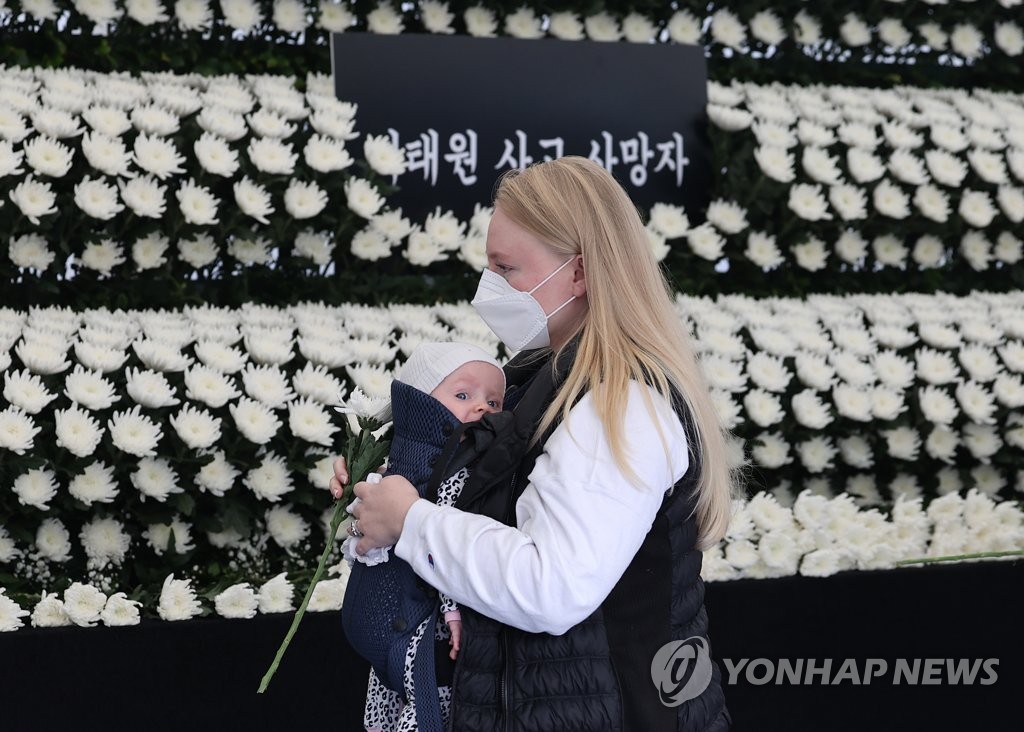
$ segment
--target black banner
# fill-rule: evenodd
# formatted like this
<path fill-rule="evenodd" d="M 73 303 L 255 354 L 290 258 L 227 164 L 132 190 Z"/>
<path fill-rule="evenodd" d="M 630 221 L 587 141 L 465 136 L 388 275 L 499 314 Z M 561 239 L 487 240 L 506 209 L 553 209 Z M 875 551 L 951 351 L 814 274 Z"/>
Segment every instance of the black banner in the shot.
<path fill-rule="evenodd" d="M 637 204 L 646 209 L 658 202 L 682 204 L 693 219 L 705 209 L 710 183 L 710 160 L 706 129 L 706 68 L 702 48 L 678 45 L 613 43 L 403 34 L 399 36 L 348 33 L 332 35 L 332 63 L 336 96 L 359 105 L 356 122 L 360 138 L 350 143 L 354 156 L 360 157 L 364 135 L 387 135 L 405 151 L 408 171 L 392 180 L 401 190 L 389 200 L 417 222 L 439 205 L 467 218 L 476 203 L 490 203 L 494 184 L 502 171 L 569 154 L 593 158 L 616 176 Z"/>

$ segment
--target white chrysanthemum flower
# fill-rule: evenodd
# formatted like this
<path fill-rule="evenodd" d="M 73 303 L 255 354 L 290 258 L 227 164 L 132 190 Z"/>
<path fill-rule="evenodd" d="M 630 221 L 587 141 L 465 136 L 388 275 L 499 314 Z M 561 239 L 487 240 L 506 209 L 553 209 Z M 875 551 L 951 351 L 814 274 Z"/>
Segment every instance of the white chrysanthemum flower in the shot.
<path fill-rule="evenodd" d="M 210 192 L 209 188 L 199 185 L 192 179 L 185 180 L 175 193 L 182 215 L 186 222 L 194 225 L 203 226 L 217 224 L 219 220 L 218 211 L 220 200 Z"/>
<path fill-rule="evenodd" d="M 880 213 L 891 218 L 900 219 L 906 218 L 910 214 L 909 201 L 909 196 L 897 185 L 888 179 L 883 179 L 874 189 L 872 198 L 875 209 Z"/>
<path fill-rule="evenodd" d="M 401 253 L 412 265 L 425 267 L 434 263 L 446 260 L 448 255 L 444 247 L 423 231 L 416 230 L 410 236 L 406 247 Z"/>
<path fill-rule="evenodd" d="M 265 519 L 268 533 L 278 545 L 285 549 L 292 549 L 308 536 L 310 532 L 310 526 L 308 522 L 287 507 L 279 506 L 268 509 L 265 513 Z"/>
<path fill-rule="evenodd" d="M 238 430 L 250 441 L 256 444 L 265 444 L 274 437 L 282 425 L 281 421 L 275 416 L 271 409 L 257 401 L 243 396 L 238 402 L 228 406 Z"/>
<path fill-rule="evenodd" d="M 254 0 L 220 0 L 220 6 L 226 23 L 233 28 L 244 33 L 248 33 L 253 30 L 264 21 L 263 11 L 259 3 Z"/>
<path fill-rule="evenodd" d="M 167 459 L 146 457 L 139 461 L 137 470 L 131 474 L 131 482 L 140 493 L 143 501 L 147 496 L 160 502 L 164 502 L 171 494 L 183 492 L 183 488 L 178 484 L 178 477 Z"/>
<path fill-rule="evenodd" d="M 833 467 L 833 461 L 837 451 L 830 438 L 822 436 L 798 443 L 795 447 L 797 455 L 807 471 L 811 473 L 820 473 Z"/>
<path fill-rule="evenodd" d="M 854 13 L 848 13 L 844 16 L 844 20 L 840 27 L 840 37 L 847 46 L 854 47 L 860 47 L 869 44 L 871 40 L 871 29 L 859 16 Z"/>
<path fill-rule="evenodd" d="M 333 0 L 321 0 L 319 7 L 318 25 L 325 30 L 332 33 L 341 33 L 354 25 L 357 19 L 347 5 Z"/>
<path fill-rule="evenodd" d="M 195 119 L 197 123 L 204 131 L 231 142 L 239 140 L 247 135 L 249 131 L 243 116 L 236 112 L 222 107 L 219 102 L 210 102 L 203 108 Z"/>
<path fill-rule="evenodd" d="M 994 29 L 994 40 L 997 47 L 1009 56 L 1014 57 L 1021 55 L 1024 51 L 1024 32 L 1018 24 L 1008 21 L 1006 22 L 996 22 Z"/>
<path fill-rule="evenodd" d="M 310 137 L 303 151 L 304 159 L 308 167 L 318 172 L 325 173 L 343 170 L 353 164 L 354 160 L 345 148 L 343 142 L 319 134 L 315 134 Z"/>
<path fill-rule="evenodd" d="M 14 406 L 20 408 L 29 414 L 36 415 L 57 396 L 48 390 L 38 375 L 33 375 L 27 370 L 9 371 L 4 374 L 4 382 L 3 397 Z"/>
<path fill-rule="evenodd" d="M 726 243 L 724 239 L 714 228 L 710 223 L 705 222 L 699 226 L 689 229 L 686 234 L 688 244 L 693 252 L 698 256 L 709 261 L 716 261 L 721 258 Z"/>
<path fill-rule="evenodd" d="M 909 253 L 908 249 L 899 238 L 891 234 L 887 234 L 875 238 L 872 242 L 872 250 L 877 263 L 885 266 L 900 267 L 904 266 Z"/>
<path fill-rule="evenodd" d="M 119 180 L 118 185 L 122 199 L 127 206 L 138 216 L 146 218 L 161 218 L 165 212 L 166 206 L 165 196 L 166 186 L 161 185 L 151 176 L 141 176 L 126 180 Z"/>
<path fill-rule="evenodd" d="M 40 556 L 48 561 L 62 563 L 71 558 L 71 550 L 70 535 L 63 522 L 55 518 L 47 518 L 42 521 L 36 533 L 35 540 L 35 547 Z"/>
<path fill-rule="evenodd" d="M 178 115 L 155 104 L 147 104 L 133 108 L 130 116 L 134 126 L 141 132 L 162 137 L 166 137 L 175 133 L 180 129 L 180 120 Z"/>
<path fill-rule="evenodd" d="M 885 174 L 885 167 L 879 159 L 873 153 L 861 148 L 852 147 L 847 150 L 847 165 L 850 173 L 854 180 L 860 183 L 865 183 L 877 180 Z"/>
<path fill-rule="evenodd" d="M 981 56 L 984 46 L 984 36 L 976 27 L 968 23 L 957 23 L 950 35 L 950 45 L 952 50 L 966 59 L 972 60 Z"/>
<path fill-rule="evenodd" d="M 240 473 L 227 459 L 223 451 L 217 450 L 212 451 L 213 460 L 203 465 L 196 477 L 196 483 L 201 489 L 217 497 L 221 497 L 232 488 Z"/>
<path fill-rule="evenodd" d="M 1007 219 L 1013 223 L 1018 224 L 1024 221 L 1024 192 L 1020 188 L 1004 185 L 999 187 L 997 194 L 997 201 L 1003 213 Z"/>
<path fill-rule="evenodd" d="M 381 2 L 371 11 L 366 15 L 367 26 L 367 30 L 374 33 L 390 35 L 396 35 L 402 33 L 404 29 L 404 24 L 401 16 L 388 2 Z"/>
<path fill-rule="evenodd" d="M 960 443 L 959 434 L 946 427 L 938 424 L 930 433 L 925 442 L 925 449 L 929 456 L 950 465 L 954 462 L 956 450 Z"/>
<path fill-rule="evenodd" d="M 993 394 L 982 385 L 973 381 L 967 381 L 957 385 L 955 391 L 956 397 L 965 415 L 969 417 L 973 422 L 980 424 L 995 424 L 994 414 L 997 408 Z"/>
<path fill-rule="evenodd" d="M 91 242 L 85 248 L 81 256 L 82 266 L 95 271 L 104 277 L 109 277 L 114 268 L 122 264 L 126 261 L 122 245 L 110 239 L 104 239 L 97 242 Z"/>
<path fill-rule="evenodd" d="M 274 208 L 271 204 L 270 193 L 261 185 L 252 181 L 247 176 L 233 184 L 233 191 L 236 202 L 243 213 L 264 224 L 269 224 L 267 217 L 274 212 Z"/>
<path fill-rule="evenodd" d="M 243 482 L 257 497 L 272 502 L 278 502 L 282 496 L 293 490 L 292 475 L 284 458 L 273 453 L 268 453 L 262 459 L 259 465 L 247 473 Z"/>
<path fill-rule="evenodd" d="M 340 412 L 353 415 L 358 418 L 361 417 L 374 418 L 379 414 L 383 407 L 387 405 L 390 401 L 388 396 L 369 396 L 360 389 L 362 388 L 356 387 L 342 406 L 335 408 Z"/>
<path fill-rule="evenodd" d="M 881 431 L 881 435 L 885 440 L 889 455 L 895 458 L 910 461 L 916 460 L 921 446 L 921 439 L 919 433 L 911 427 L 898 427 L 893 429 Z"/>
<path fill-rule="evenodd" d="M 186 398 L 200 401 L 214 408 L 220 408 L 241 394 L 237 389 L 231 379 L 219 370 L 205 365 L 196 365 L 185 372 Z"/>
<path fill-rule="evenodd" d="M 10 406 L 0 413 L 0 448 L 4 448 L 20 455 L 33 448 L 35 436 L 40 432 L 41 428 L 35 424 L 33 420 L 20 409 L 14 406 Z"/>
<path fill-rule="evenodd" d="M 747 228 L 748 224 L 745 209 L 734 202 L 718 199 L 713 201 L 707 206 L 706 219 L 722 232 L 730 234 L 736 234 Z"/>
<path fill-rule="evenodd" d="M 384 200 L 374 186 L 366 180 L 359 178 L 351 178 L 345 182 L 344 188 L 348 207 L 355 213 L 363 218 L 370 219 L 376 215 L 384 204 Z"/>
<path fill-rule="evenodd" d="M 41 217 L 56 213 L 57 209 L 55 205 L 56 197 L 49 183 L 36 181 L 33 177 L 29 176 L 9 192 L 9 198 L 19 209 L 24 216 L 33 224 L 39 226 Z"/>
<path fill-rule="evenodd" d="M 1000 403 L 1011 409 L 1017 409 L 1024 406 L 1024 380 L 1018 375 L 1011 376 L 1006 374 L 1000 374 L 995 380 L 993 384 L 993 393 Z"/>
<path fill-rule="evenodd" d="M 233 237 L 228 246 L 227 253 L 245 266 L 262 265 L 268 265 L 273 261 L 272 244 L 270 239 L 263 237 Z"/>
<path fill-rule="evenodd" d="M 316 232 L 311 229 L 306 229 L 295 236 L 294 250 L 295 254 L 309 259 L 315 264 L 319 266 L 327 265 L 331 260 L 335 245 L 327 232 Z"/>
<path fill-rule="evenodd" d="M 968 423 L 963 429 L 963 441 L 974 458 L 986 464 L 990 462 L 991 458 L 1002 448 L 1003 442 L 997 427 L 972 423 Z"/>
<path fill-rule="evenodd" d="M 779 182 L 788 183 L 793 181 L 795 177 L 794 168 L 795 163 L 793 154 L 782 147 L 762 144 L 754 150 L 755 159 L 763 173 L 770 178 Z"/>
<path fill-rule="evenodd" d="M 250 619 L 255 616 L 260 603 L 256 593 L 248 583 L 241 583 L 230 586 L 215 596 L 214 603 L 216 611 L 220 616 L 231 619 Z"/>
<path fill-rule="evenodd" d="M 841 457 L 846 464 L 856 468 L 866 470 L 872 468 L 874 464 L 874 458 L 870 443 L 862 435 L 856 435 L 838 440 L 838 446 Z"/>
<path fill-rule="evenodd" d="M 585 37 L 583 24 L 579 17 L 576 13 L 569 11 L 561 11 L 551 14 L 549 20 L 549 26 L 548 30 L 551 35 L 561 40 L 581 40 Z"/>
<path fill-rule="evenodd" d="M 772 46 L 778 45 L 786 39 L 786 31 L 780 18 L 771 9 L 764 9 L 754 14 L 750 20 L 750 33 L 753 38 L 766 44 Z"/>
<path fill-rule="evenodd" d="M 950 383 L 958 378 L 960 374 L 958 369 L 950 354 L 925 347 L 918 350 L 915 354 L 918 377 L 930 384 L 939 385 Z"/>
<path fill-rule="evenodd" d="M 180 439 L 189 447 L 193 449 L 210 448 L 221 436 L 221 419 L 212 415 L 205 410 L 191 405 L 185 405 L 174 415 L 170 417 L 170 421 Z"/>
<path fill-rule="evenodd" d="M 982 345 L 966 345 L 961 348 L 959 355 L 959 360 L 964 369 L 968 372 L 972 380 L 983 383 L 991 382 L 998 376 L 1002 368 L 993 350 Z"/>
<path fill-rule="evenodd" d="M 74 154 L 72 150 L 65 145 L 45 135 L 40 135 L 23 144 L 24 161 L 38 174 L 56 178 L 63 177 L 70 169 L 73 162 Z"/>
<path fill-rule="evenodd" d="M 118 592 L 107 598 L 103 609 L 100 615 L 100 619 L 105 626 L 112 627 L 130 626 L 139 624 L 140 620 L 139 608 L 141 603 L 133 600 L 129 600 L 124 592 Z"/>
<path fill-rule="evenodd" d="M 27 234 L 10 240 L 9 247 L 9 254 L 12 264 L 17 267 L 33 269 L 41 272 L 49 268 L 56 256 L 54 252 L 50 250 L 45 239 L 37 234 Z"/>
<path fill-rule="evenodd" d="M 148 370 L 141 370 L 132 368 L 127 370 L 125 374 L 126 380 L 125 388 L 128 393 L 137 404 L 151 408 L 173 406 L 181 402 L 176 398 L 174 390 L 163 374 Z"/>
<path fill-rule="evenodd" d="M 172 536 L 174 541 L 174 553 L 179 554 L 186 554 L 195 548 L 192 542 L 191 527 L 183 521 L 176 515 L 169 524 L 150 524 L 142 534 L 157 555 L 162 556 L 170 547 Z"/>
<path fill-rule="evenodd" d="M 863 219 L 867 217 L 867 199 L 865 191 L 857 186 L 849 184 L 832 185 L 829 190 L 829 201 L 843 220 L 852 220 Z"/>
<path fill-rule="evenodd" d="M 65 612 L 72 623 L 81 627 L 94 627 L 99 620 L 107 601 L 106 595 L 96 587 L 78 582 L 73 582 L 64 592 L 63 604 Z"/>
<path fill-rule="evenodd" d="M 831 219 L 831 215 L 828 211 L 828 205 L 824 196 L 821 185 L 805 184 L 801 183 L 791 186 L 787 206 L 802 219 L 812 221 Z"/>
<path fill-rule="evenodd" d="M 992 258 L 992 245 L 980 231 L 969 231 L 961 238 L 959 250 L 962 257 L 975 271 L 983 271 L 990 266 Z"/>
<path fill-rule="evenodd" d="M 367 161 L 376 172 L 384 176 L 397 176 L 406 172 L 406 161 L 404 151 L 393 143 L 390 138 L 384 135 L 376 136 L 368 135 L 363 146 L 364 155 Z"/>
<path fill-rule="evenodd" d="M 295 399 L 295 394 L 288 385 L 287 377 L 281 369 L 276 366 L 268 365 L 260 366 L 248 365 L 242 373 L 243 386 L 248 395 L 273 409 L 283 408 L 290 402 Z"/>
<path fill-rule="evenodd" d="M 758 388 L 750 391 L 744 396 L 743 403 L 749 418 L 760 427 L 768 427 L 781 421 L 785 415 L 782 408 L 780 399 L 775 395 L 762 389 Z"/>
<path fill-rule="evenodd" d="M 272 18 L 275 25 L 282 31 L 289 33 L 302 33 L 311 23 L 311 18 L 307 13 L 306 6 L 299 0 L 274 0 Z"/>
<path fill-rule="evenodd" d="M 192 358 L 182 353 L 179 346 L 169 342 L 147 339 L 134 340 L 132 347 L 139 359 L 149 368 L 155 371 L 168 372 L 184 371 L 192 362 Z"/>
<path fill-rule="evenodd" d="M 661 203 L 657 203 L 652 206 L 650 213 L 649 225 L 667 239 L 674 239 L 684 236 L 689 229 L 689 222 L 682 206 Z M 480 231 L 486 233 L 486 227 Z"/>
<path fill-rule="evenodd" d="M 94 104 L 82 112 L 82 118 L 93 130 L 112 139 L 116 140 L 132 127 L 130 120 L 126 112 L 117 107 Z"/>
<path fill-rule="evenodd" d="M 296 394 L 313 399 L 323 404 L 330 405 L 336 404 L 344 395 L 344 387 L 340 380 L 330 374 L 326 366 L 316 366 L 308 361 L 302 369 L 296 372 L 292 378 L 292 385 Z"/>
<path fill-rule="evenodd" d="M 958 213 L 969 225 L 979 228 L 985 228 L 991 223 L 998 211 L 992 202 L 989 194 L 983 191 L 969 190 L 963 191 L 958 208 Z"/>
<path fill-rule="evenodd" d="M 818 391 L 811 389 L 807 389 L 798 393 L 792 398 L 791 405 L 794 417 L 802 425 L 811 429 L 823 429 L 833 421 L 828 406 L 821 400 Z M 843 413 L 842 407 L 839 412 Z"/>
<path fill-rule="evenodd" d="M 273 138 L 253 138 L 247 148 L 247 153 L 250 160 L 257 169 L 265 173 L 279 175 L 292 175 L 298 155 L 292 151 L 292 145 Z"/>
<path fill-rule="evenodd" d="M 180 154 L 172 141 L 167 139 L 142 133 L 136 139 L 134 143 L 132 160 L 143 170 L 163 180 L 174 174 L 181 174 L 185 170 L 181 167 L 186 159 Z"/>
<path fill-rule="evenodd" d="M 44 590 L 40 600 L 36 605 L 31 615 L 31 623 L 33 627 L 61 627 L 71 625 L 71 621 L 65 609 L 63 602 L 56 593 L 49 593 Z M 0 587 L 0 631 L 17 629 L 21 624 L 20 620 L 13 625 L 4 616 L 4 602 L 12 602 L 3 596 L 4 589 Z M 27 611 L 22 611 L 16 617 L 27 615 Z"/>
<path fill-rule="evenodd" d="M 73 371 L 66 377 L 64 394 L 75 403 L 92 410 L 102 410 L 108 408 L 121 398 L 115 392 L 113 385 L 103 377 L 102 373 L 85 369 L 80 365 L 76 365 Z"/>
<path fill-rule="evenodd" d="M 288 417 L 289 427 L 293 435 L 309 442 L 329 447 L 333 446 L 333 435 L 338 431 L 339 427 L 333 424 L 329 415 L 319 404 L 307 398 L 293 400 L 288 406 Z"/>
<path fill-rule="evenodd" d="M 906 410 L 903 391 L 882 386 L 872 388 L 870 393 L 872 413 L 875 419 L 886 421 L 893 421 Z"/>
<path fill-rule="evenodd" d="M 774 269 L 784 263 L 785 259 L 778 247 L 774 236 L 770 236 L 763 232 L 751 231 L 747 239 L 747 246 L 743 254 L 755 264 L 763 269 L 768 270 Z"/>
<path fill-rule="evenodd" d="M 198 269 L 209 265 L 216 261 L 219 251 L 212 237 L 204 234 L 189 240 L 182 240 L 178 242 L 179 257 L 194 268 Z"/>
<path fill-rule="evenodd" d="M 136 406 L 132 409 L 114 413 L 113 417 L 108 421 L 107 426 L 114 446 L 129 454 L 137 456 L 151 456 L 156 454 L 156 447 L 162 435 L 161 428 L 147 416 L 140 413 L 141 407 Z"/>
<path fill-rule="evenodd" d="M 779 432 L 767 433 L 762 432 L 753 441 L 754 445 L 751 450 L 751 454 L 754 461 L 758 466 L 769 469 L 777 469 L 792 462 L 789 444 Z"/>
<path fill-rule="evenodd" d="M 197 598 L 195 592 L 192 588 L 190 580 L 175 580 L 174 575 L 170 573 L 164 580 L 158 606 L 158 613 L 162 619 L 169 621 L 186 620 L 199 614 L 202 610 L 201 604 Z"/>
<path fill-rule="evenodd" d="M 354 234 L 351 241 L 350 250 L 354 256 L 367 261 L 376 261 L 386 258 L 391 255 L 391 244 L 386 237 L 374 228 L 368 227 Z"/>
<path fill-rule="evenodd" d="M 112 518 L 95 518 L 82 527 L 79 537 L 88 558 L 88 563 L 91 568 L 101 569 L 109 564 L 117 566 L 122 563 L 130 546 L 130 537 L 125 531 L 122 523 Z"/>
<path fill-rule="evenodd" d="M 237 170 L 239 166 L 237 151 L 232 150 L 226 139 L 205 131 L 194 144 L 193 148 L 197 159 L 203 169 L 210 173 L 223 177 L 231 177 Z"/>
<path fill-rule="evenodd" d="M 802 243 L 792 246 L 791 250 L 796 260 L 798 266 L 809 271 L 818 271 L 824 268 L 827 264 L 828 252 L 823 241 L 817 238 L 812 236 Z"/>
<path fill-rule="evenodd" d="M 73 477 L 69 484 L 69 493 L 78 500 L 87 505 L 95 503 L 111 503 L 118 493 L 118 484 L 115 478 L 113 469 L 101 462 L 95 462 L 86 467 L 83 472 Z"/>
<path fill-rule="evenodd" d="M 284 195 L 285 209 L 295 219 L 305 219 L 313 217 L 321 213 L 326 206 L 328 201 L 327 193 L 314 182 L 302 182 L 292 179 Z"/>
<path fill-rule="evenodd" d="M 49 510 L 49 502 L 57 493 L 56 475 L 51 471 L 39 468 L 28 471 L 19 475 L 13 482 L 12 491 L 17 497 L 21 505 L 34 507 L 44 511 Z"/>
<path fill-rule="evenodd" d="M 308 610 L 312 612 L 326 612 L 340 610 L 344 599 L 348 578 L 348 564 L 343 562 L 340 569 L 344 576 L 338 579 L 322 580 L 315 586 L 308 605 Z"/>
<path fill-rule="evenodd" d="M 85 457 L 92 454 L 102 439 L 103 429 L 99 422 L 93 418 L 74 403 L 70 408 L 54 411 L 55 422 L 56 444 L 79 457 Z"/>
<path fill-rule="evenodd" d="M 155 232 L 138 239 L 133 243 L 131 253 L 138 272 L 161 267 L 167 263 L 166 252 L 169 247 L 169 240 L 164 236 Z"/>
<path fill-rule="evenodd" d="M 537 39 L 543 37 L 542 21 L 532 9 L 524 5 L 505 17 L 504 26 L 505 32 L 512 37 L 526 39 Z"/>
<path fill-rule="evenodd" d="M 292 599 L 294 595 L 294 587 L 287 579 L 287 574 L 283 572 L 263 584 L 259 589 L 257 596 L 259 611 L 263 614 L 288 612 L 294 609 Z"/>
<path fill-rule="evenodd" d="M 721 8 L 712 15 L 710 28 L 711 36 L 714 41 L 733 49 L 739 50 L 745 46 L 747 41 L 745 27 L 736 14 L 725 8 Z"/>

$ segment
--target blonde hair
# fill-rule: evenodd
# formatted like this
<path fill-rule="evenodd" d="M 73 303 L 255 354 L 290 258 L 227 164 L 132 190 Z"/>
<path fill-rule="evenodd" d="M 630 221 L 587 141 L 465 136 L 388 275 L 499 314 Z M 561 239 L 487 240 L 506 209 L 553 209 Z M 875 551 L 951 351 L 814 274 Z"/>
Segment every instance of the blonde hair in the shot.
<path fill-rule="evenodd" d="M 567 256 L 582 255 L 589 307 L 577 330 L 579 342 L 575 360 L 539 425 L 537 434 L 541 434 L 560 418 L 564 419 L 580 395 L 589 391 L 604 428 L 615 462 L 635 484 L 638 480 L 626 462 L 624 444 L 624 415 L 630 380 L 648 383 L 668 399 L 674 386 L 689 410 L 697 444 L 690 446 L 691 454 L 699 454 L 700 470 L 696 508 L 700 548 L 707 548 L 723 538 L 729 522 L 734 481 L 727 460 L 727 437 L 720 424 L 689 336 L 674 306 L 670 288 L 652 253 L 639 213 L 621 186 L 602 167 L 583 157 L 565 157 L 506 174 L 498 185 L 494 202 L 508 218 L 537 237 L 556 253 Z M 644 390 L 645 406 L 656 421 L 654 404 Z"/>

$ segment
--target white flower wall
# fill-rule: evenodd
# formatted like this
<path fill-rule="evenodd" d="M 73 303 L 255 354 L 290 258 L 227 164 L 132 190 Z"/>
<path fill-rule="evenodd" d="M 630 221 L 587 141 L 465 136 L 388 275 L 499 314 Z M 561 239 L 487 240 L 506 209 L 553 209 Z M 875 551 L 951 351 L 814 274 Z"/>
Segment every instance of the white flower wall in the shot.
<path fill-rule="evenodd" d="M 388 396 L 393 371 L 424 338 L 471 341 L 497 355 L 497 341 L 465 303 L 433 306 L 256 306 L 155 311 L 0 310 L 0 367 L 3 377 L 0 423 L 0 582 L 10 595 L 38 595 L 63 578 L 93 588 L 84 595 L 43 595 L 32 619 L 37 625 L 127 621 L 143 609 L 173 620 L 207 610 L 246 617 L 258 608 L 287 608 L 282 572 L 304 573 L 325 536 L 330 468 L 340 424 L 331 407 L 357 387 L 371 398 Z M 891 566 L 897 559 L 971 549 L 997 551 L 1021 545 L 1017 497 L 1024 486 L 1024 293 L 1015 293 L 950 296 L 813 296 L 807 299 L 678 298 L 678 310 L 690 326 L 722 419 L 736 434 L 732 460 L 746 464 L 757 496 L 738 510 L 726 544 L 708 553 L 707 578 L 829 573 L 843 569 Z M 332 608 L 344 588 L 344 568 L 340 567 L 318 603 Z M 67 605 L 92 608 L 81 623 Z"/>

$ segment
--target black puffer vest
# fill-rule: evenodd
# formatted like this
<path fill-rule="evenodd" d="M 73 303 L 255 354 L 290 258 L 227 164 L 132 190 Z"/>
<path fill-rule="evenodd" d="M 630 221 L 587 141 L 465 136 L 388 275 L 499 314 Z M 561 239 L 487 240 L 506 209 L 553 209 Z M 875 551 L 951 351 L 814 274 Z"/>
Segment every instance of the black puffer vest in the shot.
<path fill-rule="evenodd" d="M 665 499 L 640 550 L 608 597 L 592 615 L 560 636 L 526 632 L 501 624 L 463 606 L 463 639 L 454 674 L 451 727 L 454 732 L 510 731 L 526 732 L 725 732 L 730 724 L 717 664 L 712 664 L 710 684 L 699 696 L 672 707 L 662 703 L 650 669 L 656 652 L 666 643 L 695 636 L 707 639 L 707 621 L 695 516 L 691 515 L 699 466 L 691 455 L 691 467 Z M 505 367 L 510 391 L 507 401 L 515 401 L 514 416 L 476 463 L 455 507 L 514 525 L 516 502 L 548 435 L 531 448 L 528 441 L 575 354 L 566 348 L 557 375 L 548 359 L 538 360 L 535 353 L 523 354 Z M 690 435 L 692 431 L 683 402 L 676 400 L 676 410 Z M 614 517 L 609 517 L 609 530 L 614 530 Z"/>

